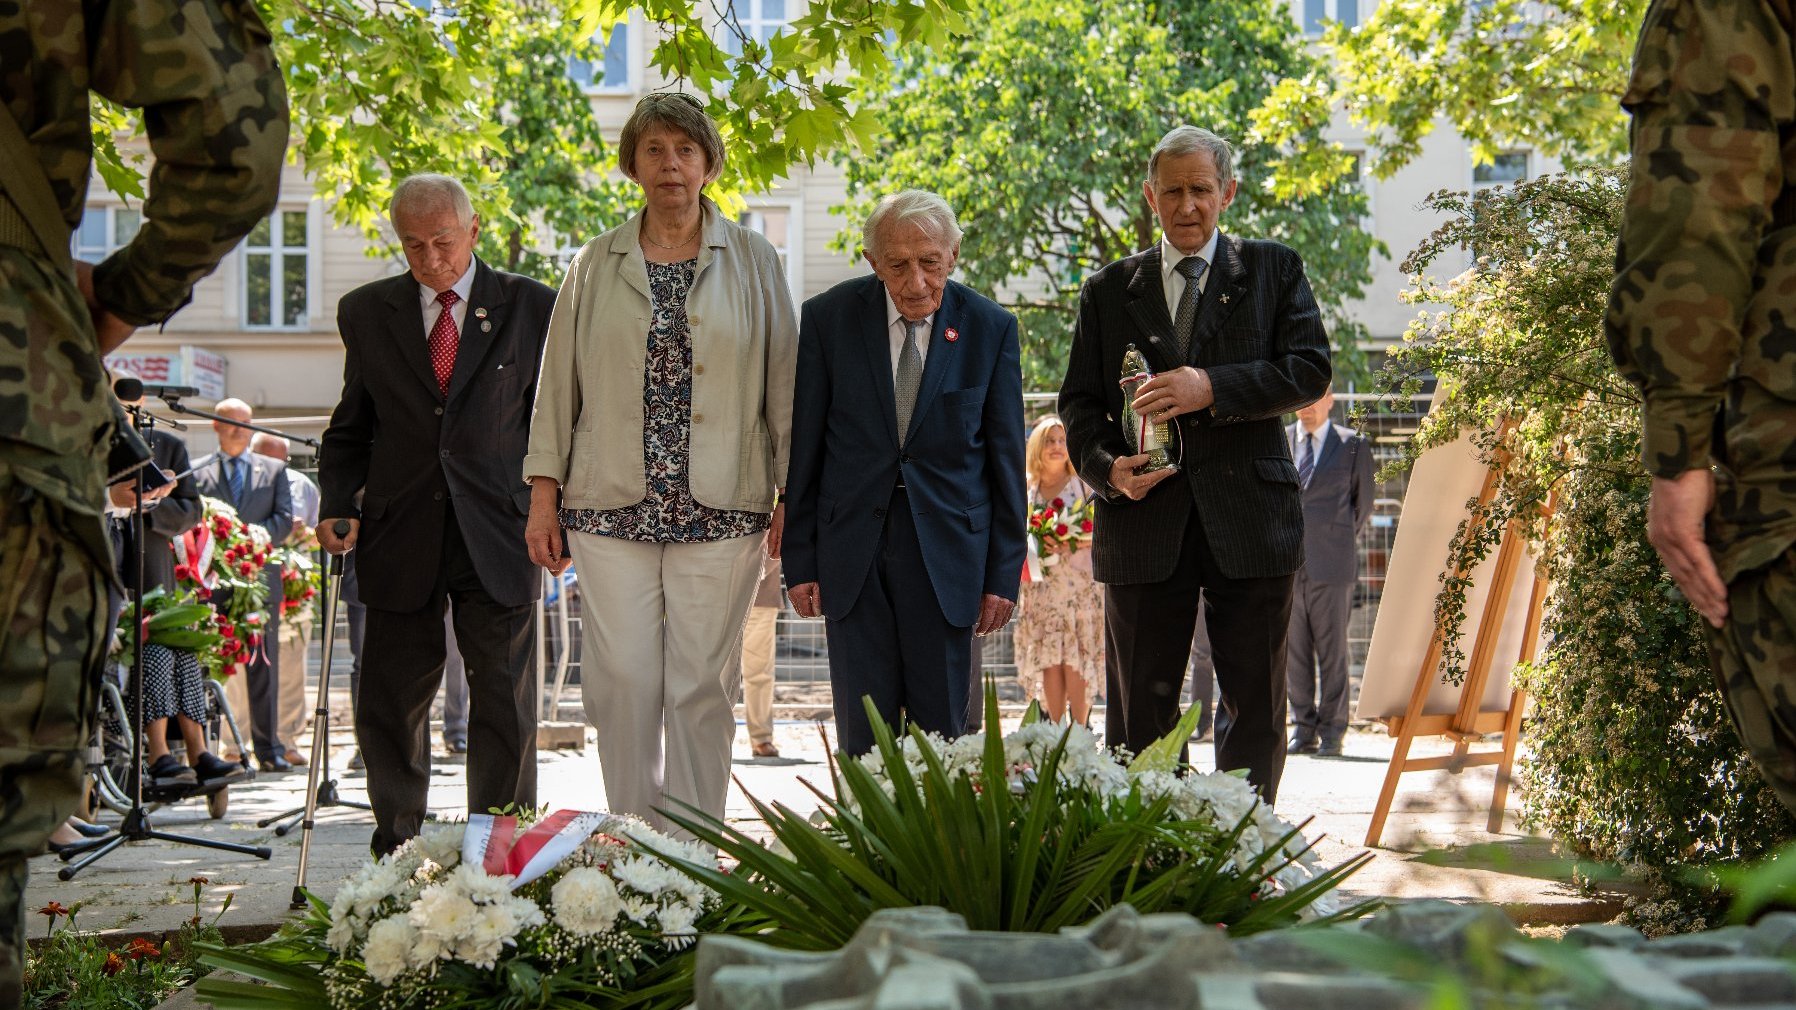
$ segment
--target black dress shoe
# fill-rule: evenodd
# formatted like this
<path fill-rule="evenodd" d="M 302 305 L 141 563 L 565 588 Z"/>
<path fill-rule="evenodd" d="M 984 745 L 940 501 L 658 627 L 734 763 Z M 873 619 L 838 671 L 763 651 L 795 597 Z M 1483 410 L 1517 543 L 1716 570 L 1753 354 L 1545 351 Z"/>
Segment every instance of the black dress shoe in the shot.
<path fill-rule="evenodd" d="M 210 786 L 228 782 L 244 777 L 248 774 L 248 770 L 238 763 L 227 761 L 209 752 L 203 752 L 193 766 L 201 786 Z"/>
<path fill-rule="evenodd" d="M 468 750 L 468 744 L 465 738 L 450 738 L 445 741 L 446 750 L 452 754 L 466 754 Z"/>
<path fill-rule="evenodd" d="M 293 770 L 293 766 L 283 755 L 276 755 L 262 756 L 257 759 L 260 770 L 264 772 L 276 773 L 287 772 Z"/>
<path fill-rule="evenodd" d="M 71 819 L 67 823 L 84 836 L 91 838 L 104 837 L 112 832 L 112 828 L 96 823 L 91 823 L 77 819 Z"/>
<path fill-rule="evenodd" d="M 1318 757 L 1343 757 L 1343 747 L 1341 741 L 1322 741 L 1315 750 Z"/>
<path fill-rule="evenodd" d="M 170 790 L 191 787 L 197 784 L 198 778 L 193 769 L 180 762 L 170 754 L 164 754 L 149 765 L 146 786 L 159 790 Z"/>
<path fill-rule="evenodd" d="M 66 843 L 46 842 L 47 851 L 66 862 L 76 856 L 94 849 L 96 840 L 111 834 L 110 829 L 106 829 L 101 835 L 87 837 L 77 841 Z"/>
<path fill-rule="evenodd" d="M 1287 754 L 1294 754 L 1317 753 L 1319 746 L 1316 738 L 1299 735 L 1292 738 L 1287 749 Z"/>

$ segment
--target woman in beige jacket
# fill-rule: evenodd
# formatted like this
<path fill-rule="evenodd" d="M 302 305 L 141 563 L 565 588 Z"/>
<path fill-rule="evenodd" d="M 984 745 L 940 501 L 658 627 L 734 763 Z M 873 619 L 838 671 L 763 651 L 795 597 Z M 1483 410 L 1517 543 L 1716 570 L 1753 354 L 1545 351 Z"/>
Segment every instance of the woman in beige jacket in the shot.
<path fill-rule="evenodd" d="M 783 516 L 776 494 L 785 481 L 797 336 L 791 297 L 776 251 L 762 236 L 724 218 L 703 192 L 724 166 L 721 136 L 696 99 L 683 94 L 654 94 L 640 102 L 619 137 L 619 167 L 644 190 L 644 211 L 586 244 L 570 266 L 551 317 L 524 471 L 534 490 L 526 537 L 533 561 L 556 572 L 577 563 L 582 607 L 582 686 L 586 714 L 597 730 L 608 807 L 668 827 L 658 812 L 682 801 L 722 818 L 734 730 L 732 702 L 738 670 L 727 669 L 761 570 L 762 551 L 777 557 Z"/>

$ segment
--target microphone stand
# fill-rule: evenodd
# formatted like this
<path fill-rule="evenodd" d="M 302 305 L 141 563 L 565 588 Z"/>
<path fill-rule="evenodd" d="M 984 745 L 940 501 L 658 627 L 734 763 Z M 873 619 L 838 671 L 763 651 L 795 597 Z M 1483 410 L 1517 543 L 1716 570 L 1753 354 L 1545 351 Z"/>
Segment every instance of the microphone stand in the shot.
<path fill-rule="evenodd" d="M 146 773 L 143 763 L 145 694 L 143 680 L 144 644 L 143 584 L 145 563 L 144 506 L 143 496 L 149 489 L 144 473 L 154 467 L 154 463 L 136 470 L 130 478 L 136 482 L 137 492 L 131 513 L 131 525 L 136 564 L 131 592 L 134 616 L 131 633 L 134 650 L 131 668 L 131 681 L 134 698 L 131 732 L 132 804 L 116 834 L 64 848 L 64 861 L 74 860 L 58 872 L 59 880 L 70 881 L 83 870 L 129 841 L 157 840 L 204 847 L 250 855 L 267 861 L 273 852 L 268 846 L 253 846 L 164 832 L 153 828 L 143 801 L 143 790 Z M 136 411 L 133 425 L 141 433 L 150 430 L 154 422 L 148 411 Z M 160 487 L 161 470 L 156 471 Z"/>
<path fill-rule="evenodd" d="M 179 397 L 171 394 L 163 397 L 164 406 L 171 411 L 180 414 L 202 418 L 257 432 L 269 434 L 306 445 L 316 450 L 321 446 L 320 440 L 312 437 L 296 435 L 279 429 L 245 421 L 241 421 L 214 413 L 187 406 L 179 402 Z"/>

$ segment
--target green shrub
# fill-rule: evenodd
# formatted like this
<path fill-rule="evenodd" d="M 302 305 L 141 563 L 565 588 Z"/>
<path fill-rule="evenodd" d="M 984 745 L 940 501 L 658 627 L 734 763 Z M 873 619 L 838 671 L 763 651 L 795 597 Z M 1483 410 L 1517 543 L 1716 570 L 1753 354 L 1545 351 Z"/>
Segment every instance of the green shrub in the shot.
<path fill-rule="evenodd" d="M 1639 462 L 1639 396 L 1612 368 L 1602 333 L 1623 191 L 1617 174 L 1548 177 L 1469 199 L 1462 194 L 1436 194 L 1426 205 L 1450 218 L 1404 265 L 1416 278 L 1412 299 L 1446 306 L 1417 319 L 1383 375 L 1387 390 L 1411 392 L 1427 374 L 1439 378 L 1435 407 L 1406 451 L 1406 461 L 1471 429 L 1487 462 L 1506 458 L 1497 499 L 1481 521 L 1462 529 L 1454 548 L 1470 559 L 1490 550 L 1511 518 L 1526 524 L 1543 573 L 1553 584 L 1545 617 L 1546 645 L 1535 667 L 1519 675 L 1535 702 L 1521 774 L 1526 800 L 1525 823 L 1544 829 L 1582 856 L 1632 865 L 1666 881 L 1682 878 L 1682 868 L 1760 855 L 1796 833 L 1796 823 L 1775 801 L 1744 753 L 1710 674 L 1699 619 L 1678 593 L 1644 536 L 1648 477 Z M 1419 276 L 1431 264 L 1458 268 L 1463 247 L 1479 251 L 1478 267 L 1444 283 Z M 1462 588 L 1445 586 L 1436 613 L 1451 628 L 1464 624 Z M 1449 654 L 1447 677 L 1456 678 L 1464 656 Z M 1549 500 L 1556 506 L 1549 521 L 1538 515 Z"/>

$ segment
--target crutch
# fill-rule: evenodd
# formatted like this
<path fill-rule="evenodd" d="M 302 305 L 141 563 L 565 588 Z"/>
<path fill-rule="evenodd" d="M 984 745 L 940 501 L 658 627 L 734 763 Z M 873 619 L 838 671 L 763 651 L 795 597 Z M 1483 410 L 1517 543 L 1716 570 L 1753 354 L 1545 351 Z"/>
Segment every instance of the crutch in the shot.
<path fill-rule="evenodd" d="M 324 626 L 322 666 L 315 717 L 315 728 L 308 774 L 307 801 L 303 808 L 260 822 L 262 826 L 300 813 L 301 844 L 296 880 L 291 899 L 292 909 L 303 909 L 308 905 L 304 891 L 315 812 L 318 807 L 345 806 L 366 810 L 371 809 L 368 804 L 340 799 L 336 780 L 329 775 L 329 695 L 333 656 L 337 605 L 340 597 L 343 574 L 343 554 L 332 554 L 329 561 L 328 576 L 329 585 Z M 332 530 L 340 540 L 350 533 L 350 525 L 348 519 L 337 519 Z M 292 825 L 284 825 L 276 834 L 284 834 Z"/>

